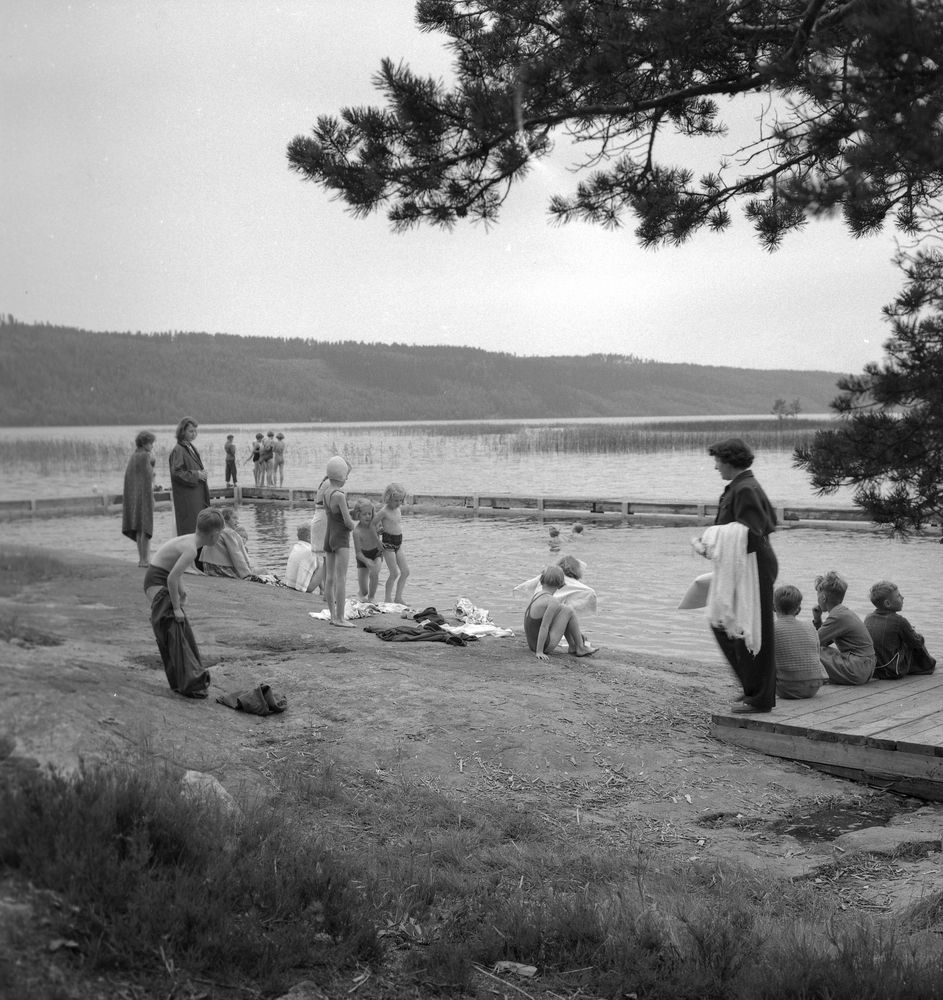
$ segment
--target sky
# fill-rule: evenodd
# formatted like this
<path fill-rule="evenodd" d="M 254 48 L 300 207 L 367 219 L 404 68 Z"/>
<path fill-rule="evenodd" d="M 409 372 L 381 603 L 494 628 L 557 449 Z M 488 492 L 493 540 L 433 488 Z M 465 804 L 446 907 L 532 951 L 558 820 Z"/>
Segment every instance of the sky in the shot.
<path fill-rule="evenodd" d="M 447 79 L 452 61 L 441 37 L 415 28 L 413 0 L 124 0 L 117 2 L 5 0 L 0 9 L 0 311 L 27 322 L 45 322 L 99 331 L 186 331 L 392 343 L 462 345 L 526 355 L 629 354 L 665 362 L 855 372 L 879 357 L 889 332 L 880 312 L 900 288 L 893 231 L 856 241 L 837 220 L 813 221 L 773 255 L 762 249 L 741 214 L 726 234 L 700 234 L 681 247 L 643 250 L 635 243 L 632 224 L 613 232 L 586 224 L 551 225 L 547 210 L 550 194 L 570 192 L 578 181 L 565 148 L 513 190 L 496 225 L 393 234 L 384 214 L 357 221 L 324 191 L 287 169 L 287 142 L 345 106 L 381 103 L 370 82 L 383 57 L 406 61 L 415 72 Z M 734 152 L 744 137 L 733 135 L 704 145 L 677 143 L 675 160 L 708 169 L 716 152 Z M 742 106 L 733 118 L 749 131 L 753 111 Z"/>

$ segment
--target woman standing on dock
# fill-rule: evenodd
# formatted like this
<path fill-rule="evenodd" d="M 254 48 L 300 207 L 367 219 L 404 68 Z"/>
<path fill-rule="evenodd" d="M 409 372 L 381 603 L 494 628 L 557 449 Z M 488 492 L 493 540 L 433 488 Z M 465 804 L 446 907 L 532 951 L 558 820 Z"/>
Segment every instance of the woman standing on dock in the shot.
<path fill-rule="evenodd" d="M 193 443 L 198 433 L 198 423 L 194 418 L 187 416 L 180 421 L 176 432 L 177 444 L 172 450 L 169 463 L 172 486 L 172 493 L 177 535 L 192 534 L 196 529 L 196 519 L 200 511 L 211 506 L 206 472 L 201 458 Z"/>
<path fill-rule="evenodd" d="M 767 537 L 776 529 L 775 510 L 750 470 L 755 455 L 741 438 L 730 438 L 709 446 L 708 453 L 715 458 L 715 467 L 727 484 L 721 497 L 715 524 L 722 525 L 737 522 L 748 527 L 747 554 L 755 553 L 759 588 L 760 620 L 760 642 L 753 653 L 748 649 L 744 639 L 731 637 L 724 628 L 711 625 L 717 641 L 743 687 L 743 696 L 732 710 L 738 713 L 758 713 L 771 711 L 775 704 L 774 613 L 773 592 L 779 564 Z"/>
<path fill-rule="evenodd" d="M 150 540 L 153 534 L 153 520 L 154 504 L 153 485 L 155 460 L 151 452 L 156 436 L 148 431 L 141 431 L 135 439 L 136 450 L 129 460 L 124 477 L 122 509 L 122 533 L 136 542 L 139 555 L 139 567 L 148 567 Z"/>

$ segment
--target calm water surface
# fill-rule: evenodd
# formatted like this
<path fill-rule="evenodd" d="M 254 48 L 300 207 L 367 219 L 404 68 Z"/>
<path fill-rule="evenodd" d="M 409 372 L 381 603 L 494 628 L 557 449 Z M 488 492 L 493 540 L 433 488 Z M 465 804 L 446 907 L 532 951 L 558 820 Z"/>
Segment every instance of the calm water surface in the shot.
<path fill-rule="evenodd" d="M 570 540 L 567 521 L 558 521 L 565 539 L 560 554 L 548 551 L 548 519 L 481 515 L 405 513 L 405 548 L 412 571 L 405 598 L 415 608 L 433 605 L 447 611 L 460 596 L 490 610 L 496 623 L 519 630 L 524 605 L 510 591 L 568 550 L 588 563 L 585 579 L 599 594 L 599 614 L 585 623 L 593 641 L 608 647 L 702 658 L 725 671 L 700 611 L 677 611 L 677 604 L 692 579 L 708 567 L 689 547 L 697 526 L 679 528 L 609 522 L 588 523 L 583 540 Z M 316 486 L 330 455 L 344 453 L 355 465 L 347 487 L 351 497 L 397 480 L 415 493 L 450 494 L 495 491 L 535 495 L 557 493 L 631 499 L 716 500 L 723 486 L 707 454 L 681 451 L 610 455 L 513 455 L 501 435 L 455 437 L 419 431 L 406 435 L 353 425 L 324 428 L 282 426 L 287 442 L 285 486 Z M 905 594 L 905 612 L 939 658 L 943 648 L 943 548 L 933 537 L 902 544 L 867 532 L 792 528 L 773 537 L 780 564 L 779 583 L 795 583 L 806 596 L 805 613 L 810 611 L 814 576 L 834 567 L 849 579 L 848 605 L 862 616 L 870 609 L 866 594 L 873 581 L 889 576 Z M 0 440 L 23 442 L 24 456 L 8 469 L 0 491 L 3 498 L 50 497 L 121 491 L 124 470 L 138 427 L 0 429 Z M 101 553 L 136 562 L 136 547 L 120 534 L 120 515 L 10 521 L 2 524 L 3 540 Z M 310 520 L 311 508 L 301 505 L 243 504 L 240 521 L 249 531 L 252 560 L 273 571 L 282 572 L 298 526 Z M 789 451 L 760 453 L 753 469 L 776 505 L 851 506 L 848 494 L 816 499 L 803 474 L 792 468 Z M 197 444 L 209 469 L 211 486 L 223 486 L 223 441 L 233 432 L 242 461 L 259 426 L 238 427 L 201 427 Z M 77 467 L 29 456 L 48 438 L 101 442 L 101 462 Z M 157 433 L 157 482 L 169 483 L 166 466 L 174 428 L 150 428 Z M 155 546 L 175 533 L 171 510 L 155 512 Z M 301 614 L 297 627 L 303 632 L 320 625 Z M 252 482 L 250 465 L 239 464 L 241 482 Z M 324 606 L 312 597 L 313 611 Z"/>
<path fill-rule="evenodd" d="M 632 526 L 599 522 L 586 525 L 583 540 L 570 540 L 567 523 L 558 521 L 565 539 L 560 553 L 572 552 L 588 564 L 584 580 L 598 591 L 599 614 L 584 623 L 593 641 L 607 647 L 701 658 L 723 669 L 701 611 L 678 611 L 677 604 L 693 578 L 708 568 L 689 546 L 697 527 Z M 524 604 L 512 594 L 512 588 L 560 556 L 548 550 L 548 522 L 514 517 L 404 513 L 404 547 L 412 570 L 404 597 L 411 606 L 450 609 L 460 596 L 490 610 L 496 623 L 519 630 Z M 866 595 L 871 583 L 886 576 L 897 582 L 905 596 L 905 614 L 923 632 L 934 655 L 943 652 L 942 546 L 929 537 L 904 544 L 857 531 L 792 528 L 773 537 L 780 564 L 779 582 L 796 584 L 806 596 L 805 613 L 810 612 L 813 576 L 835 567 L 849 578 L 848 605 L 862 616 L 870 609 Z M 121 535 L 119 515 L 11 521 L 3 525 L 3 540 L 97 552 L 136 562 L 136 547 Z M 250 557 L 270 570 L 282 572 L 298 526 L 311 518 L 309 508 L 244 503 L 239 516 L 250 535 Z M 167 540 L 174 532 L 172 511 L 155 513 L 155 545 Z M 299 613 L 299 633 L 321 626 Z M 145 614 L 144 593 L 134 596 Z M 312 595 L 311 611 L 324 606 Z M 233 581 L 234 588 L 260 585 Z M 356 580 L 352 571 L 348 579 L 349 591 Z"/>

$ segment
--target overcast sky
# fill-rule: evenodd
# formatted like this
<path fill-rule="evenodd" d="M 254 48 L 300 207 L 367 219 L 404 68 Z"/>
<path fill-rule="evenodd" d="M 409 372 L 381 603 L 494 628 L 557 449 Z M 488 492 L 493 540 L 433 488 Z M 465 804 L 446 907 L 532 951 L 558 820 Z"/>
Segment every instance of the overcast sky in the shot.
<path fill-rule="evenodd" d="M 898 290 L 893 233 L 855 241 L 837 221 L 813 222 L 772 256 L 760 248 L 742 216 L 725 235 L 702 234 L 679 249 L 641 250 L 631 228 L 611 233 L 580 223 L 558 228 L 548 223 L 548 196 L 576 184 L 564 161 L 540 166 L 512 193 L 497 227 L 392 234 L 384 216 L 356 221 L 322 191 L 287 170 L 286 145 L 294 135 L 308 133 L 317 116 L 377 100 L 369 81 L 383 57 L 404 58 L 415 71 L 445 77 L 451 62 L 439 36 L 420 33 L 414 25 L 412 0 L 128 0 L 121 2 L 6 0 L 0 7 L 2 143 L 0 310 L 18 318 L 97 330 L 188 331 L 469 346 L 527 354 L 630 353 L 662 361 L 758 367 L 856 371 L 879 356 L 888 332 L 879 312 Z M 714 148 L 731 153 L 740 144 L 733 135 Z M 705 151 L 678 145 L 679 154 L 702 156 Z"/>

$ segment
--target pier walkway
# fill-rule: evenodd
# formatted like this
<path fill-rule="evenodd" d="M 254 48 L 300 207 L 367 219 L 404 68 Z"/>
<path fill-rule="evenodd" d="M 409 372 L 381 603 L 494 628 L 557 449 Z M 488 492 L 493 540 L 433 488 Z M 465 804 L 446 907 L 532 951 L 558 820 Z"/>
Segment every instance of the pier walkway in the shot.
<path fill-rule="evenodd" d="M 711 734 L 721 740 L 773 756 L 793 760 L 830 773 L 900 793 L 943 802 L 943 674 L 907 677 L 896 681 L 872 681 L 860 687 L 824 685 L 813 699 L 778 702 L 772 713 L 761 715 L 712 714 Z"/>
<path fill-rule="evenodd" d="M 403 506 L 405 510 L 451 512 L 461 511 L 485 515 L 546 515 L 579 519 L 676 519 L 698 523 L 712 523 L 717 510 L 717 503 L 700 503 L 681 500 L 641 500 L 564 495 L 541 496 L 495 493 L 453 495 L 409 494 Z M 25 516 L 56 516 L 112 513 L 122 506 L 122 494 L 102 493 L 94 496 L 11 500 L 0 500 L 0 520 Z M 235 486 L 209 490 L 213 503 L 244 502 L 302 505 L 315 503 L 317 488 Z M 857 508 L 782 507 L 777 509 L 778 520 L 782 526 L 836 522 L 870 525 L 867 517 Z M 170 504 L 170 491 L 155 493 L 155 504 Z M 358 494 L 377 501 L 381 500 L 382 491 L 358 490 Z"/>

